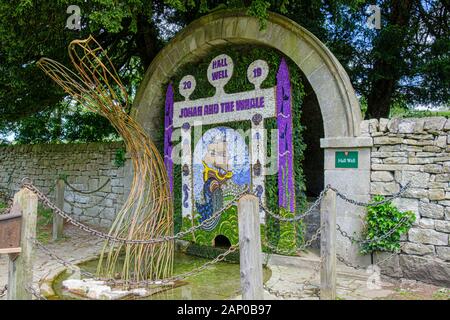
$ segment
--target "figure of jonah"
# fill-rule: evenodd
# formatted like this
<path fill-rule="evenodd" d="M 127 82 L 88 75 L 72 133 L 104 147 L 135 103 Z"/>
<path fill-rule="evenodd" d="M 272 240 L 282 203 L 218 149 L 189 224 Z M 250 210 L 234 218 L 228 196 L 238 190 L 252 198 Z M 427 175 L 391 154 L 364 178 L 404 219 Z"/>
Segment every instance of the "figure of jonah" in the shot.
<path fill-rule="evenodd" d="M 200 203 L 196 202 L 197 211 L 200 215 L 200 221 L 201 223 L 212 216 L 216 212 L 223 208 L 223 198 L 222 187 L 228 180 L 232 178 L 233 174 L 228 168 L 229 157 L 227 149 L 226 137 L 215 139 L 212 143 L 208 145 L 206 154 L 202 161 L 203 167 L 203 191 L 204 203 Z M 203 226 L 203 229 L 209 231 L 213 230 L 217 225 L 220 220 L 220 216 L 217 217 Z"/>

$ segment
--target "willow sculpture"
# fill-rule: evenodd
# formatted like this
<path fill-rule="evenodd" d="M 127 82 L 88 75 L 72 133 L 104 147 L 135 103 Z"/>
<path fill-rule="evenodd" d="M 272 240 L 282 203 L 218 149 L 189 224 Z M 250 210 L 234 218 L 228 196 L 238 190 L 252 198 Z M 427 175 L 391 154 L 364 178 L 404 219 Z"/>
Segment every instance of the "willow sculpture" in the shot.
<path fill-rule="evenodd" d="M 108 119 L 123 139 L 133 164 L 133 178 L 129 197 L 119 212 L 109 232 L 114 237 L 144 240 L 159 238 L 173 234 L 173 206 L 169 189 L 168 179 L 163 160 L 154 144 L 138 123 L 127 114 L 128 96 L 126 90 L 120 80 L 117 72 L 106 53 L 94 38 L 90 37 L 84 40 L 73 40 L 68 47 L 70 59 L 77 73 L 55 61 L 45 58 L 39 59 L 38 66 L 79 103 L 88 109 Z M 173 267 L 173 241 L 161 242 L 154 244 L 128 244 L 106 241 L 98 264 L 98 273 L 109 278 L 119 278 L 129 284 L 137 281 L 162 279 L 171 275 Z M 124 258 L 123 266 L 118 262 Z"/>

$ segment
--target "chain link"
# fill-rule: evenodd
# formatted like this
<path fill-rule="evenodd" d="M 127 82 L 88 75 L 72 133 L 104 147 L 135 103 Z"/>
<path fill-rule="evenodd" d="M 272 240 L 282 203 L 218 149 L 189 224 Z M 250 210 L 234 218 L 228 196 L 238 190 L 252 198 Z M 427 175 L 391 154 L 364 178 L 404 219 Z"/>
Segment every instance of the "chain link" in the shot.
<path fill-rule="evenodd" d="M 106 195 L 101 198 L 102 199 L 91 205 L 83 206 L 82 206 L 76 203 L 71 201 L 66 198 L 64 198 L 64 202 L 68 203 L 70 206 L 83 210 L 90 209 L 95 207 L 102 203 L 109 195 L 108 192 Z"/>
<path fill-rule="evenodd" d="M 41 243 L 36 239 L 32 239 L 35 245 L 42 251 L 62 265 L 72 270 L 76 271 L 80 271 L 80 274 L 87 277 L 92 278 L 95 280 L 104 281 L 111 285 L 121 285 L 134 286 L 141 287 L 139 286 L 159 285 L 172 284 L 173 282 L 180 281 L 187 278 L 195 275 L 201 272 L 211 266 L 217 263 L 222 261 L 230 254 L 234 252 L 238 249 L 239 245 L 232 246 L 225 252 L 220 254 L 214 259 L 205 263 L 201 266 L 197 268 L 182 274 L 165 279 L 155 280 L 131 281 L 111 279 L 112 278 L 104 278 L 98 277 L 94 274 L 86 271 L 81 270 L 80 268 L 73 263 L 65 260 L 50 250 Z"/>
<path fill-rule="evenodd" d="M 336 224 L 336 227 L 339 233 L 344 237 L 355 243 L 362 244 L 369 244 L 378 242 L 387 238 L 393 234 L 403 223 L 407 222 L 408 218 L 409 217 L 403 217 L 395 226 L 386 233 L 381 236 L 373 238 L 374 239 L 361 240 L 351 236 L 345 231 L 343 230 L 339 224 Z"/>
<path fill-rule="evenodd" d="M 47 300 L 47 298 L 42 295 L 36 290 L 31 286 L 26 286 L 25 289 L 28 293 L 32 294 L 37 300 Z"/>
<path fill-rule="evenodd" d="M 153 285 L 162 285 L 173 284 L 174 282 L 183 280 L 189 277 L 191 277 L 200 273 L 211 266 L 224 260 L 227 256 L 236 251 L 239 247 L 238 245 L 234 245 L 229 248 L 225 253 L 219 254 L 216 258 L 212 260 L 207 262 L 201 266 L 197 268 L 179 275 L 171 277 L 166 279 L 156 280 L 129 281 L 125 280 L 121 280 L 109 279 L 105 280 L 108 284 L 115 285 L 123 285 L 137 287 Z"/>
<path fill-rule="evenodd" d="M 325 188 L 335 191 L 336 195 L 345 201 L 351 204 L 358 206 L 365 207 L 369 207 L 381 205 L 390 202 L 395 199 L 401 197 L 411 185 L 411 181 L 408 182 L 408 183 L 401 187 L 399 191 L 391 196 L 388 196 L 383 200 L 375 202 L 363 202 L 352 199 L 347 196 L 339 191 L 335 188 L 329 185 Z"/>
<path fill-rule="evenodd" d="M 391 259 L 395 256 L 399 254 L 401 252 L 394 252 L 387 257 L 379 262 L 376 263 L 376 265 L 381 265 L 385 263 Z"/>
<path fill-rule="evenodd" d="M 272 253 L 280 254 L 293 255 L 293 254 L 298 255 L 300 251 L 304 250 L 312 245 L 312 243 L 318 239 L 321 233 L 323 227 L 319 227 L 311 237 L 311 238 L 302 245 L 297 247 L 293 249 L 281 249 L 271 244 L 270 243 L 267 239 L 267 233 L 263 239 L 262 243 L 264 246 L 272 251 Z"/>
<path fill-rule="evenodd" d="M 264 289 L 268 291 L 271 294 L 277 297 L 280 297 L 284 299 L 289 298 L 299 298 L 304 296 L 304 290 L 305 292 L 307 286 L 313 287 L 313 295 L 320 297 L 320 286 L 312 284 L 312 280 L 316 277 L 322 265 L 322 260 L 320 259 L 318 264 L 314 268 L 312 273 L 310 277 L 309 277 L 304 281 L 303 281 L 301 289 L 295 292 L 279 291 L 275 289 L 272 287 L 270 287 L 265 284 L 263 285 Z"/>
<path fill-rule="evenodd" d="M 352 264 L 344 259 L 343 257 L 337 254 L 336 255 L 336 259 L 348 267 L 352 268 L 356 270 L 367 269 L 367 266 L 364 266 Z M 400 253 L 400 251 L 398 252 L 394 252 L 392 253 L 387 257 L 379 262 L 373 264 L 379 266 L 385 263 Z"/>
<path fill-rule="evenodd" d="M 322 229 L 322 227 L 319 227 L 316 231 L 311 237 L 308 241 L 307 241 L 301 246 L 297 248 L 300 250 L 304 250 L 308 247 L 312 245 L 312 243 L 318 239 L 321 233 Z"/>
<path fill-rule="evenodd" d="M 7 214 L 9 214 L 13 206 L 13 204 L 12 200 L 9 200 L 8 202 L 8 206 L 5 208 L 1 210 L 0 211 L 0 215 Z"/>
<path fill-rule="evenodd" d="M 227 206 L 216 212 L 210 217 L 206 219 L 200 224 L 192 227 L 175 235 L 152 239 L 128 239 L 119 237 L 115 237 L 92 228 L 76 220 L 52 203 L 39 189 L 30 183 L 23 182 L 23 187 L 28 189 L 36 194 L 43 204 L 54 211 L 73 225 L 77 227 L 81 230 L 103 239 L 109 241 L 116 243 L 131 244 L 156 244 L 177 239 L 180 239 L 193 232 L 201 228 L 218 217 L 224 212 L 234 205 L 236 205 L 237 200 L 246 193 L 243 193 L 236 197 Z"/>
<path fill-rule="evenodd" d="M 83 191 L 76 188 L 69 183 L 65 177 L 61 177 L 61 178 L 64 182 L 73 192 L 88 195 L 93 194 L 100 191 L 101 190 L 112 180 L 109 177 L 107 180 L 103 185 L 96 189 L 92 191 Z"/>
<path fill-rule="evenodd" d="M 406 190 L 410 187 L 411 182 L 408 182 L 406 185 L 401 187 L 399 191 L 391 196 L 385 198 L 384 200 L 375 202 L 361 202 L 350 198 L 345 195 L 329 185 L 327 185 L 313 204 L 308 210 L 301 214 L 295 216 L 291 218 L 283 217 L 279 215 L 274 213 L 270 210 L 260 201 L 260 206 L 262 210 L 274 218 L 280 221 L 287 222 L 293 222 L 298 221 L 303 219 L 314 212 L 314 209 L 319 208 L 322 201 L 327 191 L 331 190 L 335 191 L 337 196 L 338 196 L 347 202 L 354 205 L 367 207 L 371 206 L 375 206 L 387 203 L 403 195 Z"/>
<path fill-rule="evenodd" d="M 80 275 L 81 274 L 88 277 L 95 278 L 96 276 L 92 273 L 81 270 L 79 267 L 72 263 L 63 259 L 51 251 L 40 242 L 36 239 L 31 239 L 37 247 L 45 253 L 50 257 L 52 258 L 62 265 L 74 271 L 80 271 Z"/>
<path fill-rule="evenodd" d="M 1 289 L 0 290 L 0 298 L 3 298 L 6 294 L 8 289 L 8 285 L 3 285 L 5 286 Z"/>
<path fill-rule="evenodd" d="M 315 209 L 319 208 L 322 200 L 329 188 L 330 187 L 327 187 L 321 192 L 319 196 L 309 209 L 303 213 L 295 216 L 291 218 L 283 217 L 279 215 L 274 213 L 270 210 L 260 201 L 260 206 L 262 210 L 274 218 L 280 221 L 285 222 L 295 222 L 303 219 L 314 212 Z"/>
<path fill-rule="evenodd" d="M 263 238 L 262 245 L 272 251 L 269 253 L 272 253 L 284 255 L 298 255 L 299 253 L 297 249 L 298 248 L 288 249 L 284 249 L 278 248 L 278 247 L 271 244 L 270 243 L 270 242 Z"/>
<path fill-rule="evenodd" d="M 352 264 L 344 259 L 343 257 L 338 254 L 336 254 L 336 259 L 348 267 L 355 269 L 355 270 L 366 269 L 366 267 L 360 265 L 356 265 Z"/>

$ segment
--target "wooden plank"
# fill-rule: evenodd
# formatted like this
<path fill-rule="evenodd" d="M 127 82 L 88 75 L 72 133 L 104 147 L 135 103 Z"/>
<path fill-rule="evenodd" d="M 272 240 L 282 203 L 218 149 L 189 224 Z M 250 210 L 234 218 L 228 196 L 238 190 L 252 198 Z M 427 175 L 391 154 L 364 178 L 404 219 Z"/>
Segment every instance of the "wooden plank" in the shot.
<path fill-rule="evenodd" d="M 53 212 L 53 216 L 52 237 L 53 241 L 57 240 L 62 238 L 63 234 L 64 220 L 60 215 L 55 212 Z M 55 197 L 56 195 L 56 206 L 62 210 L 64 209 L 64 200 L 65 196 L 64 194 L 65 184 L 63 180 L 59 178 L 56 182 Z"/>
<path fill-rule="evenodd" d="M 17 253 L 21 253 L 21 249 L 20 247 L 18 248 L 8 248 L 0 249 L 0 254 L 6 254 Z"/>
<path fill-rule="evenodd" d="M 328 190 L 322 200 L 320 209 L 321 217 L 321 224 L 322 228 L 321 235 L 321 257 L 322 261 L 320 277 L 321 281 L 320 296 L 321 300 L 336 300 L 336 193 L 332 190 Z"/>
<path fill-rule="evenodd" d="M 259 202 L 257 197 L 253 195 L 244 195 L 238 202 L 239 235 L 240 253 L 240 269 L 242 296 L 242 300 L 263 300 L 263 272 L 261 250 L 261 244 L 259 210 Z"/>
<path fill-rule="evenodd" d="M 27 189 L 23 189 L 14 195 L 14 203 L 19 205 L 22 211 L 21 242 L 21 252 L 16 259 L 16 255 L 10 255 L 9 260 L 8 283 L 7 300 L 32 300 L 32 294 L 26 289 L 32 284 L 33 276 L 33 254 L 34 240 L 36 236 L 37 209 L 38 201 L 37 195 Z"/>
<path fill-rule="evenodd" d="M 21 209 L 18 204 L 14 204 L 11 209 L 10 214 L 4 214 L 0 215 L 0 249 L 7 249 L 20 247 L 21 231 L 21 224 L 22 218 Z"/>

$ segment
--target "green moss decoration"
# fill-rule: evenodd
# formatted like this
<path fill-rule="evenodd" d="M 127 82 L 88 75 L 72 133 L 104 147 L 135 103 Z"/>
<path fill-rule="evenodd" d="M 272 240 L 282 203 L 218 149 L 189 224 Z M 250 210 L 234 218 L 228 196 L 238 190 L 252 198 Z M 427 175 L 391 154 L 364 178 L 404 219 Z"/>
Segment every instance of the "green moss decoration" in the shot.
<path fill-rule="evenodd" d="M 254 61 L 258 59 L 266 60 L 270 69 L 269 74 L 261 87 L 266 88 L 274 87 L 276 83 L 276 75 L 283 55 L 276 50 L 264 47 L 246 46 L 226 46 L 212 50 L 207 56 L 194 63 L 190 63 L 179 69 L 176 75 L 171 80 L 176 88 L 184 75 L 193 75 L 197 83 L 196 89 L 190 97 L 191 100 L 214 96 L 215 90 L 208 81 L 206 71 L 210 62 L 215 56 L 224 53 L 230 56 L 234 63 L 234 74 L 225 87 L 225 91 L 230 94 L 254 89 L 253 85 L 247 80 L 247 67 Z M 291 216 L 302 212 L 306 209 L 305 180 L 303 169 L 304 151 L 306 147 L 302 135 L 305 128 L 301 125 L 301 108 L 304 92 L 301 73 L 297 66 L 289 58 L 285 57 L 289 67 L 292 89 L 294 136 L 294 164 L 296 203 L 296 213 L 285 212 L 278 207 L 278 175 L 266 176 L 266 205 L 272 212 L 285 216 Z M 262 236 L 267 235 L 265 241 L 282 252 L 295 252 L 295 248 L 303 244 L 304 240 L 304 227 L 301 222 L 294 224 L 280 222 L 268 215 L 266 215 L 266 225 L 261 226 Z M 218 226 L 211 232 L 200 230 L 189 236 L 185 239 L 201 245 L 212 246 L 214 239 L 217 235 L 224 235 L 230 240 L 231 244 L 238 244 L 238 238 L 237 207 L 232 207 L 224 213 Z M 181 192 L 174 192 L 175 216 L 175 233 L 193 226 L 190 218 L 181 218 Z M 271 119 L 265 119 L 265 128 L 268 129 L 267 150 L 269 158 L 272 138 L 270 129 L 276 129 L 276 118 Z M 246 131 L 251 129 L 251 120 L 222 124 L 227 127 Z M 181 190 L 181 165 L 174 165 L 174 190 Z M 220 124 L 202 126 L 202 134 L 214 127 L 220 126 Z M 185 100 L 175 89 L 174 101 L 180 101 Z M 192 143 L 193 149 L 197 142 L 193 136 Z M 246 138 L 247 145 L 250 142 Z M 196 218 L 195 224 L 199 223 Z"/>

